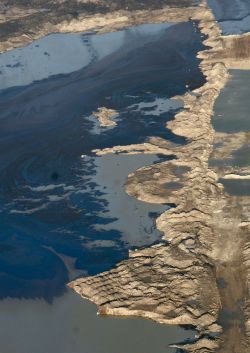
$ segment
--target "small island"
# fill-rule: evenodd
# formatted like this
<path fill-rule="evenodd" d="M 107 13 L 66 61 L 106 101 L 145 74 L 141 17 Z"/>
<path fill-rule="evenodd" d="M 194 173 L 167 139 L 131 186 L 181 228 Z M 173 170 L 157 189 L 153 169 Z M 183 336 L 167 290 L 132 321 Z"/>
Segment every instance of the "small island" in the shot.
<path fill-rule="evenodd" d="M 118 114 L 116 110 L 105 108 L 107 107 L 99 107 L 97 111 L 93 113 L 93 116 L 98 119 L 99 122 L 102 127 L 113 127 L 117 125 L 117 123 L 111 119 L 113 118 L 117 116 L 118 116 Z"/>

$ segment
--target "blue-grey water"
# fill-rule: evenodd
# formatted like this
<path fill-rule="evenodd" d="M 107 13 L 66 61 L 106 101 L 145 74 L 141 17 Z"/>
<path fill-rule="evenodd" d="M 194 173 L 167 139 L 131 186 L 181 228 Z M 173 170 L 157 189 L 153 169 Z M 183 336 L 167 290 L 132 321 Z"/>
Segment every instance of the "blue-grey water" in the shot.
<path fill-rule="evenodd" d="M 177 351 L 173 348 L 169 348 L 169 344 L 175 343 L 190 338 L 194 338 L 194 332 L 174 326 L 169 326 L 161 325 L 149 320 L 138 318 L 101 317 L 96 315 L 96 306 L 81 298 L 75 293 L 69 291 L 62 297 L 56 299 L 52 306 L 43 300 L 34 300 L 6 299 L 0 302 L 0 309 L 1 313 L 0 320 L 0 342 L 1 352 L 8 353 L 113 353 L 121 352 L 126 353 L 173 353 Z"/>
<path fill-rule="evenodd" d="M 91 275 L 108 269 L 127 256 L 129 248 L 152 244 L 160 239 L 160 233 L 155 229 L 154 220 L 168 206 L 146 204 L 128 197 L 123 189 L 127 174 L 138 168 L 161 160 L 161 156 L 142 155 L 97 157 L 92 153 L 92 149 L 145 142 L 149 136 L 159 136 L 177 143 L 185 143 L 184 139 L 175 135 L 165 128 L 166 122 L 172 118 L 181 105 L 169 98 L 202 85 L 204 81 L 196 54 L 202 48 L 201 37 L 194 22 L 177 24 L 145 25 L 114 33 L 101 35 L 89 34 L 54 34 L 41 39 L 24 48 L 14 50 L 0 55 L 0 169 L 0 214 L 1 218 L 0 249 L 0 297 L 23 297 L 28 298 L 43 297 L 50 302 L 54 296 L 63 295 L 67 281 L 79 275 Z M 101 128 L 91 114 L 101 105 L 118 111 L 117 126 L 112 129 Z"/>
<path fill-rule="evenodd" d="M 211 7 L 217 20 L 218 20 L 223 34 L 226 35 L 242 34 L 250 31 L 250 1 L 248 0 L 207 0 L 208 5 Z"/>
<path fill-rule="evenodd" d="M 250 104 L 249 100 L 250 70 L 230 70 L 230 79 L 225 87 L 221 92 L 216 102 L 214 110 L 213 124 L 215 131 L 224 134 L 224 138 L 231 139 L 231 143 L 221 141 L 213 148 L 218 149 L 223 148 L 226 152 L 228 148 L 228 157 L 223 159 L 211 160 L 209 165 L 221 168 L 229 167 L 238 168 L 249 168 L 250 164 L 250 141 L 249 137 L 250 127 L 250 120 L 249 118 Z M 226 179 L 222 178 L 218 181 L 223 184 L 226 192 L 232 195 L 241 196 L 250 196 L 250 180 L 246 179 Z"/>
<path fill-rule="evenodd" d="M 164 126 L 182 106 L 182 102 L 170 99 L 202 85 L 204 81 L 196 54 L 203 48 L 201 36 L 193 22 L 176 24 L 144 25 L 109 34 L 53 34 L 34 42 L 27 47 L 0 54 L 0 264 L 0 306 L 1 314 L 0 351 L 6 353 L 109 353 L 120 351 L 137 353 L 164 352 L 173 353 L 174 349 L 167 347 L 171 343 L 193 337 L 194 333 L 175 327 L 162 326 L 143 319 L 96 318 L 96 308 L 65 287 L 68 281 L 78 276 L 92 275 L 111 268 L 122 259 L 127 258 L 129 249 L 149 245 L 160 241 L 161 235 L 155 227 L 155 218 L 169 206 L 141 202 L 127 195 L 124 186 L 128 174 L 143 166 L 159 162 L 167 158 L 157 155 L 107 155 L 99 157 L 92 153 L 93 149 L 145 142 L 151 136 L 159 136 L 180 145 L 186 143 L 185 139 L 175 135 Z M 101 106 L 115 109 L 117 126 L 110 128 L 101 127 L 92 113 Z"/>
<path fill-rule="evenodd" d="M 243 131 L 250 131 L 249 106 L 249 98 L 250 76 L 250 71 L 246 70 L 229 70 L 230 77 L 224 89 L 221 92 L 219 97 L 216 101 L 215 105 L 213 121 L 213 125 L 216 131 L 220 132 L 233 133 L 237 133 Z"/>

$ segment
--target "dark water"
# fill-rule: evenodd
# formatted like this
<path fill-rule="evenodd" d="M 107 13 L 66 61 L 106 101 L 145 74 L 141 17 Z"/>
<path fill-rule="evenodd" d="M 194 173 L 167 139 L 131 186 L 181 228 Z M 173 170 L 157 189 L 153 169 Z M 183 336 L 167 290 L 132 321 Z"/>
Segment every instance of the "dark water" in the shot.
<path fill-rule="evenodd" d="M 176 136 L 165 128 L 165 123 L 173 117 L 180 104 L 169 100 L 173 96 L 203 85 L 204 79 L 198 67 L 197 52 L 202 49 L 201 38 L 194 22 L 171 25 L 146 25 L 102 36 L 91 34 L 61 35 L 57 34 L 46 37 L 23 49 L 19 49 L 0 55 L 1 79 L 0 104 L 0 215 L 1 219 L 0 246 L 0 297 L 23 297 L 28 298 L 43 297 L 48 301 L 64 293 L 66 282 L 78 275 L 95 274 L 113 267 L 117 262 L 127 257 L 129 248 L 151 244 L 159 240 L 161 234 L 155 229 L 154 220 L 167 206 L 144 204 L 125 195 L 123 187 L 127 174 L 140 167 L 160 160 L 160 156 L 94 157 L 91 149 L 145 142 L 149 136 L 159 136 L 177 143 L 185 143 L 184 139 Z M 100 128 L 91 113 L 102 106 L 118 110 L 117 126 L 112 129 Z"/>
<path fill-rule="evenodd" d="M 241 34 L 250 31 L 250 0 L 207 0 L 208 5 L 211 7 L 217 20 L 219 21 L 222 32 L 224 35 Z"/>

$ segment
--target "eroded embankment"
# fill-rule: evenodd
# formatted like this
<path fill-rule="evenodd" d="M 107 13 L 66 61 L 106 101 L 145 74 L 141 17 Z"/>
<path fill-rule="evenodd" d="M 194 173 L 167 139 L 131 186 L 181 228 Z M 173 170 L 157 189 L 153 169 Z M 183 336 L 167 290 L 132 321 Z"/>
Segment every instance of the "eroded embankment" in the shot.
<path fill-rule="evenodd" d="M 167 242 L 145 249 L 131 252 L 128 260 L 122 262 L 112 270 L 93 277 L 81 278 L 70 284 L 79 294 L 97 304 L 101 314 L 143 316 L 161 323 L 194 325 L 200 333 L 199 339 L 193 344 L 188 344 L 183 347 L 190 352 L 211 352 L 219 350 L 226 353 L 235 352 L 239 353 L 249 351 L 248 297 L 247 282 L 249 270 L 248 257 L 248 244 L 243 240 L 249 226 L 248 222 L 242 223 L 242 214 L 237 201 L 225 194 L 214 170 L 207 165 L 213 149 L 214 132 L 211 122 L 214 103 L 228 79 L 227 61 L 223 62 L 219 54 L 224 51 L 224 41 L 221 37 L 221 32 L 204 0 L 193 15 L 193 20 L 198 20 L 201 32 L 208 37 L 203 43 L 211 48 L 200 53 L 201 69 L 208 80 L 204 86 L 184 96 L 185 109 L 176 115 L 175 119 L 166 125 L 175 133 L 188 138 L 189 144 L 179 147 L 158 138 L 152 138 L 147 144 L 124 146 L 120 146 L 96 152 L 100 154 L 116 152 L 139 153 L 149 152 L 176 156 L 176 160 L 165 162 L 149 167 L 139 169 L 136 173 L 129 175 L 126 187 L 128 194 L 146 202 L 173 203 L 176 207 L 160 216 L 157 221 L 157 226 L 164 234 L 163 238 Z M 217 324 L 222 310 L 233 313 L 229 329 L 222 323 L 223 328 Z M 222 331 L 220 338 L 214 337 Z M 239 303 L 244 303 L 241 307 L 239 312 Z M 226 287 L 220 284 L 226 282 Z"/>
<path fill-rule="evenodd" d="M 250 69 L 250 33 L 239 35 L 221 36 L 221 43 L 220 48 L 216 48 L 215 52 L 211 52 L 210 60 L 215 63 L 221 60 L 228 68 L 233 69 Z"/>

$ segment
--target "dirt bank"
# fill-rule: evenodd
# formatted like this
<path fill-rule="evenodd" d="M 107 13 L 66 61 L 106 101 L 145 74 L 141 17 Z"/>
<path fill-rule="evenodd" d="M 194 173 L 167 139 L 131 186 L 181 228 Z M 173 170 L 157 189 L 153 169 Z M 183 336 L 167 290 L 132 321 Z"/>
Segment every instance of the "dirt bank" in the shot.
<path fill-rule="evenodd" d="M 249 60 L 249 35 L 222 37 L 219 27 L 204 0 L 198 8 L 190 1 L 143 1 L 143 6 L 131 1 L 70 1 L 32 1 L 28 11 L 24 1 L 7 1 L 13 7 L 3 6 L 0 26 L 1 40 L 0 51 L 23 45 L 50 32 L 85 31 L 89 30 L 112 31 L 125 26 L 147 22 L 185 21 L 190 17 L 198 22 L 202 33 L 207 36 L 204 43 L 210 48 L 198 54 L 202 60 L 201 69 L 208 80 L 204 86 L 182 97 L 185 107 L 167 126 L 176 134 L 188 138 L 188 144 L 180 147 L 159 138 L 153 138 L 147 143 L 138 145 L 116 146 L 96 153 L 101 154 L 118 152 L 137 153 L 147 152 L 174 155 L 177 159 L 140 169 L 128 177 L 126 189 L 130 195 L 147 202 L 168 203 L 177 205 L 157 219 L 157 228 L 163 232 L 165 242 L 145 249 L 131 252 L 128 260 L 122 262 L 112 270 L 93 277 L 81 278 L 69 284 L 80 294 L 97 304 L 101 314 L 124 315 L 134 315 L 150 318 L 160 323 L 194 325 L 200 333 L 198 341 L 184 347 L 191 352 L 199 352 L 248 353 L 250 346 L 250 311 L 249 292 L 250 278 L 249 199 L 237 196 L 233 197 L 226 194 L 217 177 L 222 177 L 229 171 L 209 166 L 208 162 L 212 155 L 215 136 L 211 121 L 215 101 L 229 78 L 228 67 L 247 68 Z M 223 141 L 222 149 L 216 154 L 229 156 L 235 145 L 241 143 L 240 136 L 227 136 Z M 237 175 L 238 170 L 231 168 L 229 173 Z M 246 177 L 250 174 L 247 168 L 244 172 Z M 178 5 L 190 5 L 182 9 Z M 215 335 L 222 332 L 219 338 Z"/>
<path fill-rule="evenodd" d="M 248 218 L 248 205 L 239 198 L 233 198 L 224 192 L 223 187 L 218 181 L 217 169 L 208 166 L 208 161 L 213 151 L 214 133 L 211 121 L 215 101 L 229 78 L 227 67 L 229 61 L 225 59 L 225 40 L 210 10 L 204 1 L 191 17 L 199 22 L 200 30 L 208 37 L 204 42 L 210 48 L 198 54 L 202 60 L 201 68 L 207 79 L 207 83 L 202 87 L 182 97 L 186 109 L 176 115 L 175 119 L 166 125 L 175 133 L 187 137 L 190 143 L 180 148 L 158 138 L 153 138 L 147 144 L 113 147 L 96 153 L 101 154 L 117 152 L 137 153 L 150 152 L 176 156 L 175 160 L 140 169 L 133 174 L 129 175 L 126 189 L 129 194 L 143 201 L 175 204 L 176 207 L 160 216 L 157 221 L 157 226 L 164 234 L 163 239 L 168 242 L 145 249 L 131 252 L 128 260 L 124 261 L 111 271 L 92 277 L 76 280 L 70 284 L 79 294 L 98 304 L 100 314 L 123 315 L 136 315 L 146 317 L 162 323 L 194 325 L 198 329 L 200 336 L 196 343 L 182 347 L 191 352 L 206 352 L 245 353 L 249 351 L 248 291 L 249 255 L 247 236 L 249 223 L 241 223 Z M 228 50 L 227 59 L 234 60 L 240 68 L 242 57 L 238 50 Z M 222 331 L 221 337 L 215 336 Z M 242 51 L 244 58 L 248 55 Z"/>
<path fill-rule="evenodd" d="M 133 25 L 149 22 L 179 22 L 186 21 L 191 17 L 194 10 L 194 0 L 156 0 L 152 1 L 148 0 L 140 1 L 128 0 L 124 1 L 120 0 L 40 0 L 33 1 L 15 0 L 11 0 L 0 4 L 0 52 L 25 45 L 34 40 L 53 32 L 66 32 L 89 31 L 105 32 L 112 31 Z"/>

